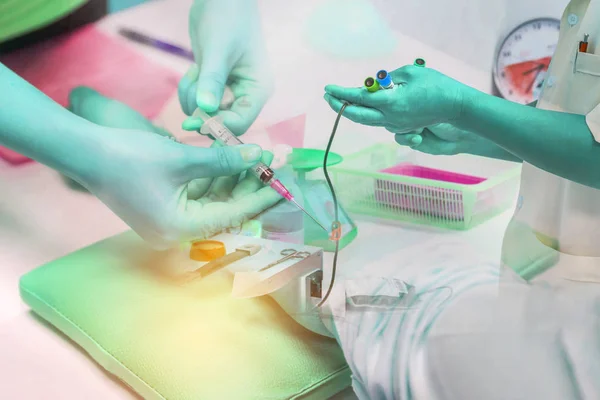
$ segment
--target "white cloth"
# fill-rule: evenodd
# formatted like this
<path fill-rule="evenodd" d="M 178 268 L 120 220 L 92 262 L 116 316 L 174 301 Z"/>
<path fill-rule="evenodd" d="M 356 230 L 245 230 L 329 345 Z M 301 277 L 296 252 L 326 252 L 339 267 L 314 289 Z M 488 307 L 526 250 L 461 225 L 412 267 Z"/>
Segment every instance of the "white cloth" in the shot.
<path fill-rule="evenodd" d="M 501 400 L 541 399 L 552 400 L 600 399 L 600 304 L 597 291 L 557 292 L 554 287 L 527 285 L 516 275 L 501 279 L 498 263 L 473 261 L 466 265 L 463 261 L 446 257 L 444 246 L 430 246 L 424 246 L 410 254 L 394 268 L 384 272 L 385 278 L 365 277 L 363 287 L 357 279 L 337 284 L 326 307 L 328 323 L 343 350 L 352 372 L 352 386 L 359 399 L 463 400 L 470 399 Z M 411 296 L 398 307 L 378 307 L 380 296 L 388 298 L 395 296 Z M 377 304 L 370 308 L 353 306 L 351 296 L 371 297 Z M 422 260 L 430 264 L 437 259 L 438 268 L 421 270 Z M 456 249 L 456 244 L 448 244 L 446 248 Z M 465 255 L 474 251 L 465 247 Z M 406 282 L 397 286 L 397 281 Z"/>
<path fill-rule="evenodd" d="M 448 242 L 442 245 L 437 242 L 422 244 L 411 249 L 397 265 L 387 270 L 378 270 L 378 277 L 367 276 L 356 278 L 336 285 L 323 311 L 325 323 L 334 334 L 342 348 L 353 375 L 353 388 L 360 399 L 399 399 L 410 398 L 409 394 L 416 385 L 410 382 L 414 362 L 414 356 L 422 346 L 428 332 L 445 308 L 471 288 L 480 285 L 497 285 L 499 266 L 480 261 L 472 261 L 469 267 L 461 267 L 464 261 L 450 256 L 458 251 L 470 260 L 476 259 L 472 248 L 460 242 Z M 438 266 L 434 269 L 422 270 L 423 263 Z M 356 297 L 361 297 L 360 306 L 356 306 Z M 370 296 L 373 303 L 370 307 L 366 305 Z M 397 296 L 398 300 L 394 308 L 393 296 Z"/>
<path fill-rule="evenodd" d="M 524 162 L 522 172 L 519 204 L 506 233 L 503 246 L 503 263 L 526 277 L 555 282 L 566 279 L 600 283 L 600 190 L 581 185 L 546 172 Z M 589 127 L 596 140 L 600 140 L 600 0 L 571 0 L 562 17 L 560 36 L 537 107 L 552 110 L 585 115 Z M 585 34 L 589 35 L 588 53 L 579 53 L 578 47 Z M 540 140 L 544 140 L 544 133 L 540 132 Z"/>

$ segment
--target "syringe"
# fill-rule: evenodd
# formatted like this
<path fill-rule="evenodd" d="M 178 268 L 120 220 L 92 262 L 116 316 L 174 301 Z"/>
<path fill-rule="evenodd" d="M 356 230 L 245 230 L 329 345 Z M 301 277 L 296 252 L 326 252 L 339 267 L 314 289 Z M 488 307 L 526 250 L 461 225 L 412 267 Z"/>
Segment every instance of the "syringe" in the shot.
<path fill-rule="evenodd" d="M 273 170 L 263 162 L 259 162 L 249 170 L 264 184 L 268 185 L 284 198 L 294 204 L 324 230 L 330 232 L 320 222 L 303 208 L 294 198 L 290 191 L 276 178 Z M 211 117 L 200 109 L 196 109 L 194 116 L 203 119 L 204 122 L 201 128 L 200 132 L 206 135 L 210 134 L 222 144 L 228 146 L 242 145 L 244 143 L 220 122 L 220 118 L 216 117 Z"/>

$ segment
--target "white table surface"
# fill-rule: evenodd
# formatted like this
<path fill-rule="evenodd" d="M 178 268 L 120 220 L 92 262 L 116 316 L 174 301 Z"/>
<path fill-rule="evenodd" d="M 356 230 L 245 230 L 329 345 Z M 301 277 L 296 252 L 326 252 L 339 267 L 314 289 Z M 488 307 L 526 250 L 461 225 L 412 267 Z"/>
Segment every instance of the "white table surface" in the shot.
<path fill-rule="evenodd" d="M 0 383 L 2 398 L 19 399 L 130 399 L 136 396 L 106 374 L 84 353 L 33 315 L 19 298 L 18 283 L 20 276 L 42 264 L 100 240 L 126 230 L 127 226 L 92 196 L 69 189 L 57 173 L 37 163 L 13 168 L 0 161 Z M 304 43 L 301 32 L 305 21 L 315 1 L 291 2 L 263 0 L 263 23 L 276 83 L 276 92 L 264 111 L 262 118 L 275 122 L 304 112 L 308 112 L 306 146 L 323 147 L 335 116 L 322 99 L 323 86 L 328 83 L 353 84 L 383 65 L 391 69 L 411 62 L 417 55 L 426 58 L 429 65 L 482 90 L 489 90 L 489 75 L 408 37 L 401 37 L 398 52 L 381 59 L 366 61 L 337 61 L 316 53 Z M 512 213 L 508 212 L 470 231 L 454 232 L 379 223 L 356 217 L 359 228 L 359 238 L 341 253 L 339 263 L 343 275 L 350 276 L 361 270 L 375 273 L 384 263 L 401 262 L 403 252 L 418 244 L 456 240 L 469 243 L 487 259 L 499 259 L 502 235 Z M 164 0 L 154 2 L 108 17 L 100 25 L 103 30 L 114 33 L 117 27 L 127 26 L 182 45 L 187 45 L 187 11 L 191 0 Z M 344 121 L 340 127 L 335 150 L 345 154 L 353 147 L 363 146 L 372 142 L 392 140 L 386 131 L 367 129 Z M 157 61 L 182 72 L 187 69 L 187 61 L 145 47 L 132 44 Z M 469 259 L 470 255 L 456 253 L 457 261 Z"/>

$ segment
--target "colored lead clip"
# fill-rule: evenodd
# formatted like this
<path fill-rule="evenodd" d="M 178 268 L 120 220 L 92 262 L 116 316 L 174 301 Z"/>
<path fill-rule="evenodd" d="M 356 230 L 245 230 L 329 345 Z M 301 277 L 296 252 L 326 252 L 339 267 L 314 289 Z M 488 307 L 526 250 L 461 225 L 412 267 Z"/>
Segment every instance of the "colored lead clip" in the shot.
<path fill-rule="evenodd" d="M 425 67 L 426 65 L 425 59 L 419 58 L 415 59 L 415 60 L 413 65 L 419 67 Z"/>
<path fill-rule="evenodd" d="M 380 88 L 378 81 L 371 77 L 365 78 L 364 85 L 369 92 L 375 92 L 379 90 Z"/>
<path fill-rule="evenodd" d="M 377 80 L 381 87 L 385 89 L 390 89 L 394 88 L 394 84 L 391 77 L 386 70 L 381 70 L 377 72 Z"/>

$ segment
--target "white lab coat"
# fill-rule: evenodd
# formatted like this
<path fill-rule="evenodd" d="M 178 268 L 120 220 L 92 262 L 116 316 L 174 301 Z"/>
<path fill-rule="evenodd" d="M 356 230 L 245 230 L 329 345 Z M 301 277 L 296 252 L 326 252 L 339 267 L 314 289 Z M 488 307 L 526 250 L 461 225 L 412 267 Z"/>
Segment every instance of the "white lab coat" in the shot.
<path fill-rule="evenodd" d="M 600 190 L 585 186 L 548 173 L 524 162 L 523 166 L 519 202 L 513 218 L 507 230 L 503 245 L 503 263 L 523 275 L 529 280 L 541 280 L 559 285 L 563 279 L 600 283 Z M 538 104 L 538 108 L 586 115 L 586 120 L 595 140 L 600 142 L 600 46 L 600 2 L 596 0 L 571 0 L 562 18 L 560 38 Z M 589 33 L 588 53 L 578 53 L 578 43 Z M 540 141 L 544 141 L 543 132 L 540 132 Z"/>
<path fill-rule="evenodd" d="M 600 399 L 600 274 L 600 191 L 565 180 L 524 163 L 519 205 L 506 233 L 503 248 L 503 264 L 512 268 L 499 268 L 496 263 L 471 262 L 465 265 L 438 246 L 433 249 L 422 248 L 404 258 L 395 270 L 387 271 L 386 278 L 398 278 L 415 289 L 402 304 L 395 308 L 380 308 L 382 295 L 395 289 L 387 280 L 358 280 L 337 286 L 324 310 L 323 317 L 341 345 L 353 374 L 353 388 L 360 399 L 475 400 L 545 400 Z M 600 140 L 600 0 L 572 0 L 563 15 L 560 39 L 538 107 L 585 115 L 592 134 Z M 371 294 L 374 307 L 355 307 L 350 297 L 362 283 L 364 297 Z M 584 33 L 589 34 L 589 54 L 576 54 L 577 46 Z M 420 267 L 424 257 L 437 257 L 435 269 L 423 271 Z M 534 277 L 529 285 L 512 270 L 528 273 Z"/>

